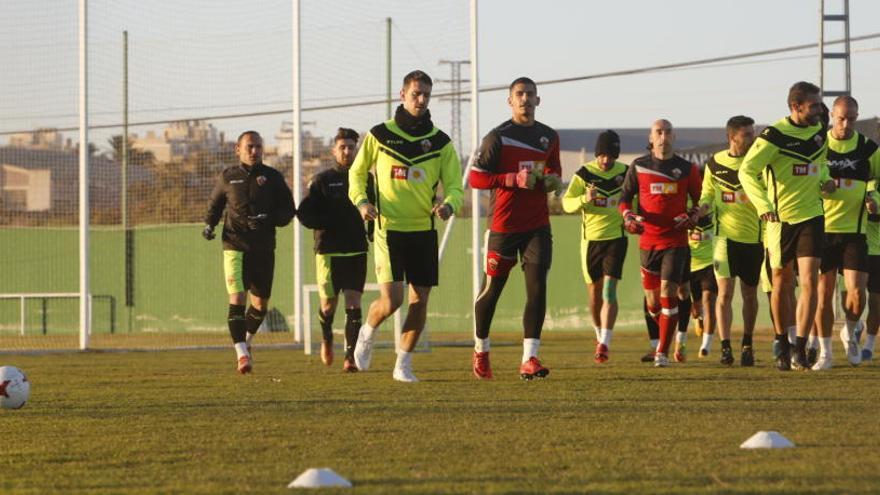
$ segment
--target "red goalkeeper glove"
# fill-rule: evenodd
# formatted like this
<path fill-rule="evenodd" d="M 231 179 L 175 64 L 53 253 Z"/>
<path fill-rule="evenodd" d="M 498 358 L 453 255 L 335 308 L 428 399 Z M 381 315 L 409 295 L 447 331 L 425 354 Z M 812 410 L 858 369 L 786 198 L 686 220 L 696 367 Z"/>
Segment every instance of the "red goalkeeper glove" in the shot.
<path fill-rule="evenodd" d="M 643 217 L 637 215 L 630 211 L 626 211 L 623 216 L 624 220 L 624 229 L 628 232 L 635 235 L 639 235 L 644 232 Z"/>

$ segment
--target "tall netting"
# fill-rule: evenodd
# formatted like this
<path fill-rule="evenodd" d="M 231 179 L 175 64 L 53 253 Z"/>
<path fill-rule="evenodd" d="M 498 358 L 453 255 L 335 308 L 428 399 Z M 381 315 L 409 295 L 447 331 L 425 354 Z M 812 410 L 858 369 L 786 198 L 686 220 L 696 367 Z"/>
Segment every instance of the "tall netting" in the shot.
<path fill-rule="evenodd" d="M 301 3 L 302 177 L 292 175 L 292 1 L 267 0 L 254 5 L 223 1 L 207 3 L 166 1 L 94 0 L 88 1 L 90 163 L 92 347 L 154 347 L 227 344 L 225 292 L 220 241 L 206 242 L 199 236 L 209 194 L 219 170 L 237 162 L 233 149 L 236 138 L 243 130 L 256 129 L 265 138 L 265 163 L 280 169 L 293 187 L 304 187 L 315 173 L 332 165 L 331 138 L 340 125 L 364 132 L 387 117 L 388 62 L 393 112 L 404 73 L 419 67 L 436 79 L 431 110 L 435 123 L 453 137 L 465 163 L 470 150 L 468 98 L 449 94 L 468 87 L 468 3 L 463 0 L 418 5 L 398 0 Z M 0 97 L 0 349 L 76 347 L 78 327 L 78 87 L 77 2 L 7 0 L 0 5 L 0 60 L 4 69 Z M 470 231 L 467 207 L 452 233 L 441 267 L 441 287 L 433 293 L 429 321 L 430 332 L 471 332 Z M 289 226 L 279 230 L 274 287 L 266 342 L 293 342 L 293 232 Z M 303 231 L 303 284 L 315 283 L 310 231 Z M 312 292 L 311 311 L 316 310 L 316 296 Z M 371 265 L 368 282 L 374 281 Z"/>

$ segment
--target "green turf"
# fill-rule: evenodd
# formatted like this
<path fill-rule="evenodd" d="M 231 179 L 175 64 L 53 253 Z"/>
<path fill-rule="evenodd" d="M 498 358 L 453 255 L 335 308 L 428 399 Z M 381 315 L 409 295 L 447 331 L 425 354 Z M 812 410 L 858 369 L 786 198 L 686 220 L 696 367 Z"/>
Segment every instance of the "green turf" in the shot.
<path fill-rule="evenodd" d="M 724 368 L 713 358 L 658 370 L 637 361 L 646 346 L 642 335 L 622 334 L 615 340 L 611 362 L 601 367 L 590 363 L 591 343 L 585 334 L 547 332 L 541 351 L 552 372 L 546 380 L 524 383 L 516 375 L 521 347 L 496 344 L 492 354 L 496 381 L 479 383 L 470 376 L 470 349 L 445 347 L 414 356 L 420 384 L 397 384 L 390 379 L 391 350 L 377 350 L 372 371 L 351 376 L 322 366 L 318 359 L 288 350 L 256 349 L 255 374 L 236 376 L 231 351 L 185 351 L 154 353 L 98 353 L 0 357 L 0 363 L 23 367 L 33 383 L 32 401 L 21 411 L 0 411 L 0 494 L 62 493 L 145 494 L 292 493 L 284 487 L 307 467 L 331 467 L 354 483 L 355 489 L 337 493 L 654 493 L 687 494 L 732 493 L 880 493 L 880 462 L 877 455 L 877 387 L 880 371 L 876 363 L 851 369 L 838 352 L 835 370 L 824 373 L 779 373 L 770 367 L 768 341 L 759 342 L 757 368 Z M 742 451 L 738 445 L 758 430 L 778 430 L 798 445 L 794 450 Z"/>
<path fill-rule="evenodd" d="M 225 332 L 226 297 L 223 282 L 220 243 L 202 241 L 197 224 L 137 228 L 135 236 L 135 306 L 131 315 L 131 331 L 152 333 L 172 331 Z M 34 229 L 0 228 L 0 273 L 2 277 L 2 292 L 77 292 L 77 231 L 73 229 Z M 587 322 L 586 295 L 579 259 L 580 218 L 570 215 L 552 217 L 554 244 L 553 263 L 549 278 L 546 328 L 563 329 L 584 328 Z M 432 332 L 468 332 L 472 326 L 470 316 L 472 309 L 470 240 L 470 219 L 460 219 L 455 226 L 441 268 L 441 285 L 432 292 L 429 309 Z M 117 302 L 117 331 L 129 332 L 128 314 L 124 306 L 124 271 L 122 235 L 116 230 L 94 229 L 91 242 L 93 293 L 114 295 Z M 619 295 L 621 307 L 618 326 L 633 328 L 642 326 L 637 240 L 631 237 Z M 292 230 L 286 228 L 279 231 L 276 255 L 276 275 L 272 303 L 286 315 L 293 314 Z M 525 291 L 521 270 L 514 269 L 499 303 L 493 326 L 495 331 L 519 331 Z M 78 328 L 76 300 L 53 300 L 48 303 L 48 326 L 51 333 L 75 333 Z M 0 334 L 18 331 L 19 301 L 0 301 Z M 304 282 L 314 284 L 314 264 L 311 252 L 311 232 L 304 231 Z M 95 304 L 95 332 L 109 332 L 109 306 L 103 302 Z M 41 304 L 32 301 L 27 310 L 27 328 L 31 331 L 42 331 Z M 766 323 L 766 308 L 762 308 L 760 323 Z M 368 271 L 368 281 L 375 280 L 371 267 Z M 367 305 L 373 296 L 366 294 Z M 315 295 L 312 308 L 318 303 Z"/>

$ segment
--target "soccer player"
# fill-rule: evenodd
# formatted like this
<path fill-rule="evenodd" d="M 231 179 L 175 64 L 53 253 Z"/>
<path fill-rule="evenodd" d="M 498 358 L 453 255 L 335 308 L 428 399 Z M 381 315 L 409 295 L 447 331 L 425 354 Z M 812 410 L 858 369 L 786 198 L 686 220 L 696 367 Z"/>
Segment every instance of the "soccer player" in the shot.
<path fill-rule="evenodd" d="M 280 172 L 262 163 L 263 140 L 256 131 L 246 131 L 239 136 L 234 149 L 240 163 L 226 168 L 221 172 L 211 195 L 202 235 L 207 241 L 215 238 L 214 230 L 222 216 L 224 222 L 222 232 L 224 267 L 226 286 L 229 297 L 228 326 L 237 357 L 237 371 L 242 374 L 252 372 L 252 361 L 250 353 L 251 342 L 266 315 L 273 282 L 276 228 L 288 225 L 296 214 L 292 193 Z M 250 295 L 250 307 L 246 308 L 248 291 Z"/>
<path fill-rule="evenodd" d="M 866 234 L 868 246 L 868 257 L 869 273 L 867 285 L 868 293 L 868 312 L 865 323 L 866 337 L 861 356 L 863 361 L 872 361 L 876 337 L 880 328 L 880 213 L 868 214 L 868 221 L 866 227 Z M 870 190 L 879 192 L 875 187 L 880 181 L 874 181 Z"/>
<path fill-rule="evenodd" d="M 701 331 L 702 341 L 699 353 L 700 359 L 708 356 L 711 346 L 711 342 L 715 332 L 716 318 L 715 306 L 718 293 L 718 287 L 713 269 L 714 233 L 716 229 L 713 215 L 707 215 L 700 218 L 696 226 L 688 232 L 688 244 L 691 251 L 688 281 L 686 284 L 691 294 L 679 294 L 679 313 L 683 316 L 679 323 L 679 330 L 676 336 L 676 348 L 674 356 L 676 362 L 685 362 L 685 342 L 687 333 L 686 316 L 687 304 L 692 304 Z M 722 362 L 726 364 L 724 357 L 724 351 L 722 347 Z"/>
<path fill-rule="evenodd" d="M 405 75 L 400 93 L 402 104 L 397 108 L 394 118 L 373 127 L 367 135 L 349 171 L 349 198 L 358 208 L 363 219 L 377 222 L 374 237 L 374 260 L 380 295 L 370 306 L 367 317 L 360 330 L 354 353 L 354 361 L 359 370 L 366 371 L 370 366 L 376 328 L 403 304 L 404 282 L 408 283 L 408 307 L 392 377 L 401 382 L 418 382 L 412 370 L 412 353 L 425 326 L 428 298 L 432 287 L 438 285 L 438 243 L 434 217 L 446 220 L 461 206 L 463 192 L 460 160 L 448 135 L 434 126 L 428 109 L 433 83 L 427 73 L 417 70 Z M 367 196 L 368 172 L 375 166 L 376 192 L 375 206 Z M 443 199 L 435 203 L 436 187 L 442 183 Z"/>
<path fill-rule="evenodd" d="M 767 230 L 767 242 L 771 265 L 773 290 L 771 300 L 776 336 L 780 349 L 777 366 L 780 371 L 807 369 L 806 343 L 813 321 L 817 304 L 817 275 L 824 244 L 824 227 L 823 208 L 820 193 L 832 193 L 836 187 L 829 174 L 826 162 L 827 143 L 824 129 L 819 120 L 822 109 L 819 87 L 807 82 L 797 82 L 790 88 L 788 98 L 790 115 L 767 127 L 748 151 L 738 173 L 743 189 L 762 220 L 769 223 Z M 797 324 L 796 355 L 793 359 L 783 325 L 794 311 Z M 797 261 L 800 291 L 796 310 L 788 304 L 794 289 L 794 265 Z M 760 174 L 764 174 L 764 181 L 757 180 Z"/>
<path fill-rule="evenodd" d="M 869 181 L 880 178 L 880 155 L 877 144 L 855 131 L 854 125 L 858 117 L 858 103 L 850 96 L 840 96 L 834 101 L 831 111 L 831 128 L 827 134 L 828 149 L 827 158 L 831 177 L 837 182 L 837 190 L 824 198 L 826 241 L 821 261 L 818 286 L 819 298 L 816 320 L 820 336 L 820 354 L 812 370 L 826 370 L 832 368 L 831 335 L 834 319 L 833 300 L 838 270 L 843 271 L 846 294 L 844 303 L 845 323 L 840 334 L 849 362 L 854 366 L 861 363 L 861 354 L 855 334 L 866 304 L 866 288 L 868 276 L 868 249 L 865 231 L 869 213 L 877 213 L 877 197 L 869 192 Z"/>
<path fill-rule="evenodd" d="M 596 159 L 580 167 L 574 175 L 562 200 L 563 209 L 569 213 L 580 212 L 582 217 L 580 262 L 588 291 L 591 315 L 597 339 L 594 361 L 599 364 L 608 361 L 613 329 L 618 312 L 617 285 L 622 276 L 622 269 L 627 249 L 627 238 L 624 233 L 622 217 L 617 209 L 623 180 L 628 166 L 616 160 L 620 153 L 620 140 L 618 134 L 611 129 L 599 134 L 595 148 Z"/>
<path fill-rule="evenodd" d="M 519 258 L 524 273 L 527 297 L 522 321 L 524 334 L 522 363 L 519 370 L 522 380 L 547 377 L 549 370 L 537 359 L 546 308 L 547 274 L 551 265 L 552 241 L 546 193 L 561 190 L 559 147 L 558 135 L 553 129 L 535 120 L 535 111 L 540 102 L 535 82 L 526 77 L 519 77 L 510 84 L 508 102 L 512 112 L 511 118 L 485 135 L 469 176 L 471 186 L 477 189 L 490 189 L 492 193 L 491 221 L 487 242 L 486 274 L 481 291 L 475 302 L 475 348 L 473 358 L 473 372 L 478 379 L 491 379 L 489 331 L 497 303 L 511 270 Z"/>
<path fill-rule="evenodd" d="M 695 165 L 675 154 L 673 150 L 675 135 L 672 124 L 668 120 L 660 119 L 652 124 L 649 137 L 650 153 L 636 159 L 627 171 L 621 196 L 620 210 L 623 215 L 625 229 L 632 234 L 640 234 L 641 277 L 649 311 L 653 314 L 659 314 L 659 340 L 654 359 L 655 367 L 668 367 L 668 349 L 678 321 L 678 289 L 688 269 L 689 252 L 687 230 L 697 224 L 699 208 L 686 209 L 688 196 L 695 205 L 699 198 L 701 185 L 700 172 Z M 633 200 L 638 195 L 638 212 L 633 211 Z"/>
<path fill-rule="evenodd" d="M 354 362 L 354 349 L 362 321 L 361 299 L 366 278 L 367 264 L 367 230 L 359 212 L 348 197 L 349 181 L 348 171 L 354 159 L 359 135 L 353 129 L 339 128 L 335 137 L 332 153 L 337 165 L 316 175 L 309 185 L 308 193 L 299 206 L 298 216 L 303 225 L 314 230 L 314 242 L 317 284 L 319 289 L 320 306 L 318 317 L 322 331 L 321 359 L 325 365 L 330 366 L 333 360 L 333 339 L 332 326 L 340 290 L 345 296 L 345 356 L 343 366 L 344 372 L 356 372 L 357 368 Z M 373 201 L 374 186 L 373 175 L 367 175 L 367 197 Z"/>
<path fill-rule="evenodd" d="M 730 341 L 733 317 L 732 302 L 736 287 L 736 278 L 740 279 L 740 292 L 742 299 L 743 332 L 740 361 L 741 366 L 754 366 L 754 352 L 752 342 L 758 308 L 757 290 L 764 253 L 762 238 L 762 225 L 754 205 L 744 191 L 738 176 L 744 158 L 755 139 L 754 120 L 746 116 L 739 115 L 730 118 L 726 125 L 729 148 L 713 155 L 706 164 L 700 202 L 702 214 L 714 214 L 716 221 L 716 238 L 713 256 L 719 296 L 716 305 L 722 352 L 721 363 L 731 366 L 734 362 Z"/>

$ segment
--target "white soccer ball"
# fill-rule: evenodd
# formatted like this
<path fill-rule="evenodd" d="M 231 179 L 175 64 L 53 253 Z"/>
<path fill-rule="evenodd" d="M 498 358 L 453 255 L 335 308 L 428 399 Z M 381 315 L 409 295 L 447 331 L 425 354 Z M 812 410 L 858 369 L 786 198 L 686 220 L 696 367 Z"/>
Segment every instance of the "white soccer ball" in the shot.
<path fill-rule="evenodd" d="M 19 409 L 24 406 L 29 397 L 30 389 L 30 383 L 25 375 L 19 368 L 12 366 L 2 366 L 0 369 L 0 407 L 7 409 Z"/>

